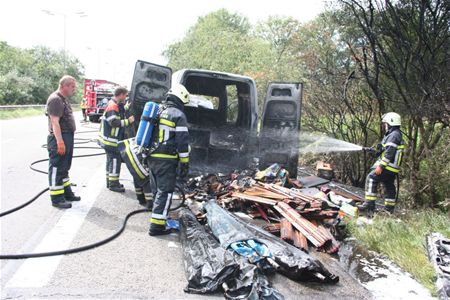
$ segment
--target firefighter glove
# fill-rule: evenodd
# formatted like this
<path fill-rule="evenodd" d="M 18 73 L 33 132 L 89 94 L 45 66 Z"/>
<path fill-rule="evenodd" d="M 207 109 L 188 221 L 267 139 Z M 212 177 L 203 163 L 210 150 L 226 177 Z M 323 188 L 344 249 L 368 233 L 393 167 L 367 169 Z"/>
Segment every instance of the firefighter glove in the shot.
<path fill-rule="evenodd" d="M 378 157 L 378 151 L 373 147 L 369 148 L 368 147 L 367 151 L 370 156 L 374 158 Z"/>
<path fill-rule="evenodd" d="M 189 163 L 180 163 L 179 168 L 179 176 L 181 181 L 186 182 L 188 178 L 189 167 Z"/>
<path fill-rule="evenodd" d="M 65 154 L 66 150 L 65 145 L 63 141 L 59 142 L 57 144 L 57 154 L 61 156 Z"/>
<path fill-rule="evenodd" d="M 382 171 L 383 173 L 383 168 L 381 166 L 377 166 L 374 172 L 376 175 L 381 175 Z"/>

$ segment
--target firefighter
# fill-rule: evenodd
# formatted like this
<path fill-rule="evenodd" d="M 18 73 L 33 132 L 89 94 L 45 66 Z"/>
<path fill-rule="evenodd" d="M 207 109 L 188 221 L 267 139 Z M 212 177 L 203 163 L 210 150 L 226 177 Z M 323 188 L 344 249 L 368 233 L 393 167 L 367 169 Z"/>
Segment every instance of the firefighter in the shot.
<path fill-rule="evenodd" d="M 101 147 L 105 149 L 107 158 L 106 163 L 106 185 L 111 191 L 118 192 L 124 192 L 125 190 L 122 184 L 120 184 L 119 179 L 121 164 L 121 159 L 118 147 L 118 142 L 124 139 L 124 128 L 130 125 L 134 122 L 134 115 L 126 118 L 120 112 L 120 106 L 126 98 L 128 94 L 128 90 L 123 87 L 117 87 L 114 93 L 114 97 L 109 101 L 102 118 L 100 129 L 99 139 L 98 140 Z"/>
<path fill-rule="evenodd" d="M 372 217 L 375 210 L 375 202 L 377 198 L 377 190 L 379 183 L 383 183 L 385 187 L 385 210 L 390 213 L 393 213 L 396 203 L 396 188 L 394 183 L 395 179 L 399 172 L 402 160 L 403 152 L 405 147 L 401 131 L 400 132 L 401 119 L 400 115 L 394 112 L 390 112 L 382 116 L 382 126 L 385 133 L 381 143 L 376 150 L 372 149 L 371 154 L 378 157 L 366 179 L 365 192 L 365 203 L 359 207 L 362 210 L 367 210 L 367 216 Z"/>
<path fill-rule="evenodd" d="M 69 176 L 73 153 L 74 139 L 74 134 L 76 126 L 71 106 L 67 99 L 75 93 L 76 89 L 76 81 L 72 76 L 64 75 L 59 82 L 59 89 L 51 94 L 47 100 L 46 109 L 46 113 L 48 117 L 48 126 L 49 134 L 47 138 L 47 147 L 49 155 L 49 191 L 53 207 L 66 209 L 72 207 L 71 201 L 81 201 L 81 197 L 75 196 L 71 188 Z"/>
<path fill-rule="evenodd" d="M 84 96 L 81 101 L 80 106 L 83 118 L 83 121 L 86 122 L 87 120 L 87 116 L 86 109 L 88 106 L 87 107 L 87 102 Z"/>
<path fill-rule="evenodd" d="M 145 168 L 138 162 L 134 160 L 132 164 L 130 158 L 122 155 L 127 155 L 126 150 L 122 149 L 125 151 L 120 151 L 122 156 L 122 161 L 124 161 L 129 169 L 133 176 L 133 182 L 135 189 L 136 197 L 140 205 L 150 208 L 152 208 L 152 203 L 153 197 L 149 180 L 147 174 L 147 180 L 144 182 L 138 178 L 136 178 L 134 174 L 133 169 L 138 168 Z M 126 118 L 131 115 L 129 97 L 127 96 L 123 103 L 119 103 L 119 109 L 121 118 Z M 134 144 L 134 140 L 132 139 L 136 134 L 133 126 L 129 126 L 125 128 L 124 134 L 124 138 L 129 140 L 128 145 Z M 142 153 L 134 153 L 135 157 L 143 161 L 146 160 L 142 157 Z M 128 151 L 132 151 L 130 148 Z M 131 165 L 127 164 L 131 162 Z"/>
<path fill-rule="evenodd" d="M 169 91 L 160 114 L 159 123 L 156 129 L 158 142 L 159 143 L 155 150 L 150 154 L 148 161 L 150 170 L 155 180 L 157 193 L 153 202 L 152 212 L 150 222 L 149 235 L 153 236 L 158 235 L 167 234 L 171 231 L 166 229 L 166 221 L 176 183 L 177 169 L 181 180 L 186 180 L 189 169 L 189 137 L 186 117 L 184 113 L 184 107 L 189 101 L 189 93 L 183 85 L 177 84 L 172 87 Z"/>

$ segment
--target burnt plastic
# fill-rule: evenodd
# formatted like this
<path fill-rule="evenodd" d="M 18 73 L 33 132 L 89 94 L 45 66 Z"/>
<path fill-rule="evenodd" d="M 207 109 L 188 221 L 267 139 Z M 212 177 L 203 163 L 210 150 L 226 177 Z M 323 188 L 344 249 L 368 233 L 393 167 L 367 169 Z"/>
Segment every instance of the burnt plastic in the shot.
<path fill-rule="evenodd" d="M 205 206 L 208 218 L 208 223 L 213 233 L 219 240 L 222 247 L 227 247 L 232 243 L 243 240 L 256 240 L 266 245 L 272 254 L 274 260 L 280 267 L 277 271 L 291 279 L 299 281 L 315 281 L 327 283 L 335 283 L 339 281 L 339 277 L 329 272 L 320 262 L 309 255 L 285 242 L 256 226 L 245 222 L 234 216 L 226 210 L 222 208 L 213 201 L 209 201 Z"/>
<path fill-rule="evenodd" d="M 185 208 L 180 211 L 180 223 L 181 227 L 180 236 L 183 252 L 185 271 L 188 282 L 185 292 L 202 294 L 215 292 L 227 281 L 238 276 L 239 266 L 235 261 L 232 254 L 223 249 L 211 234 L 207 233 L 202 225 L 196 219 L 193 213 L 188 209 Z"/>

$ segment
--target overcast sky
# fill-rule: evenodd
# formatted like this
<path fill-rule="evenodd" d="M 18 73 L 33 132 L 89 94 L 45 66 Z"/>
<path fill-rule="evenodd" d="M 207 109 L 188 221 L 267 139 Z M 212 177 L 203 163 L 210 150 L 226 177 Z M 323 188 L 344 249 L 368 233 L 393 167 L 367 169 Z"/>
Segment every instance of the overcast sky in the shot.
<path fill-rule="evenodd" d="M 302 22 L 309 21 L 325 9 L 324 0 L 286 0 L 264 1 L 224 0 L 197 0 L 185 1 L 165 0 L 159 1 L 129 0 L 103 1 L 85 0 L 67 1 L 45 0 L 10 0 L 1 2 L 0 39 L 11 45 L 26 48 L 38 45 L 43 45 L 56 49 L 63 49 L 65 36 L 65 49 L 80 59 L 86 68 L 86 77 L 111 80 L 130 87 L 135 62 L 139 59 L 161 64 L 167 64 L 161 53 L 169 44 L 181 39 L 189 28 L 194 25 L 199 17 L 224 7 L 231 12 L 237 12 L 249 18 L 252 24 L 265 20 L 271 15 L 291 16 Z M 66 22 L 66 30 L 64 35 L 64 18 Z M 47 14 L 43 10 L 53 13 L 53 15 Z"/>

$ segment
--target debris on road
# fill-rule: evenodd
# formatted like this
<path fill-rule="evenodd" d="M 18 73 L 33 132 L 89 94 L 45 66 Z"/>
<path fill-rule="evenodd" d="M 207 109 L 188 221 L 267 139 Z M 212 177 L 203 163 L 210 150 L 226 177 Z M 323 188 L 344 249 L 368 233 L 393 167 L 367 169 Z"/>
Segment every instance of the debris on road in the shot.
<path fill-rule="evenodd" d="M 450 299 L 450 239 L 446 239 L 442 234 L 436 232 L 430 233 L 427 237 L 427 246 L 429 259 L 433 266 L 435 270 L 436 274 L 436 289 L 440 299 Z"/>
<path fill-rule="evenodd" d="M 353 218 L 358 217 L 358 210 L 354 203 L 363 200 L 354 195 L 350 198 L 344 197 L 350 193 L 343 192 L 339 189 L 330 187 L 327 180 L 314 176 L 305 176 L 308 188 L 303 188 L 302 177 L 298 181 L 289 179 L 286 171 L 275 164 L 265 170 L 257 172 L 253 178 L 250 171 L 246 170 L 228 175 L 217 174 L 210 174 L 191 179 L 188 183 L 187 201 L 191 204 L 215 199 L 220 206 L 232 212 L 242 212 L 252 219 L 257 219 L 264 223 L 261 227 L 273 234 L 281 235 L 282 239 L 307 252 L 310 245 L 327 253 L 336 253 L 339 248 L 338 240 L 342 239 L 345 217 Z M 193 208 L 198 218 L 206 218 L 205 214 L 197 207 Z M 320 190 L 316 187 L 321 184 Z"/>
<path fill-rule="evenodd" d="M 308 187 L 304 187 L 302 179 L 296 180 L 289 179 L 288 172 L 275 164 L 264 170 L 256 173 L 246 170 L 229 174 L 208 174 L 189 179 L 186 188 L 186 202 L 189 208 L 181 211 L 180 218 L 182 241 L 189 284 L 186 291 L 208 293 L 222 288 L 229 299 L 234 299 L 231 294 L 236 295 L 239 288 L 235 281 L 242 275 L 242 268 L 249 268 L 248 264 L 256 268 L 253 272 L 257 274 L 252 284 L 260 286 L 257 295 L 274 293 L 272 299 L 282 296 L 270 286 L 266 278 L 257 276 L 278 272 L 293 280 L 302 281 L 315 281 L 325 283 L 337 283 L 339 278 L 326 269 L 320 262 L 309 255 L 310 247 L 332 254 L 337 252 L 345 231 L 345 218 L 353 218 L 359 216 L 355 202 L 363 200 L 354 195 L 350 198 L 345 197 L 346 193 L 328 183 L 330 181 L 314 176 L 308 176 L 305 181 Z M 248 299 L 243 293 L 238 296 Z M 246 287 L 247 292 L 255 289 Z"/>

